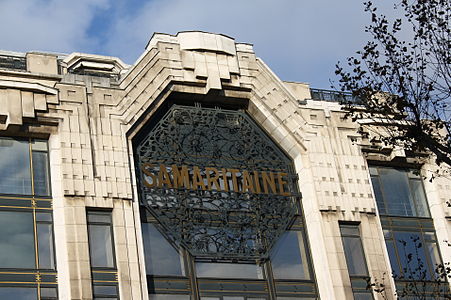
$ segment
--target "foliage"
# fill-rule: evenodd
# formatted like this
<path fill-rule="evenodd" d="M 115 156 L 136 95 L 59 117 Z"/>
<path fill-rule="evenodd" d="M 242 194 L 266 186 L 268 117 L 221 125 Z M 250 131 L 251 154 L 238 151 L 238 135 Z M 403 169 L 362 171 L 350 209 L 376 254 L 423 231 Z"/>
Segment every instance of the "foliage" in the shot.
<path fill-rule="evenodd" d="M 371 37 L 361 51 L 357 51 L 356 55 L 348 58 L 346 69 L 338 62 L 335 72 L 339 79 L 339 88 L 343 91 L 351 91 L 359 101 L 358 105 L 348 102 L 344 104 L 349 116 L 378 125 L 379 130 L 377 139 L 390 147 L 401 147 L 414 153 L 432 152 L 438 164 L 444 163 L 451 167 L 451 37 L 450 19 L 451 15 L 451 0 L 401 0 L 399 4 L 394 7 L 396 12 L 401 12 L 403 17 L 391 21 L 384 15 L 379 13 L 373 2 L 365 2 L 365 11 L 371 15 L 371 24 L 365 28 Z"/>

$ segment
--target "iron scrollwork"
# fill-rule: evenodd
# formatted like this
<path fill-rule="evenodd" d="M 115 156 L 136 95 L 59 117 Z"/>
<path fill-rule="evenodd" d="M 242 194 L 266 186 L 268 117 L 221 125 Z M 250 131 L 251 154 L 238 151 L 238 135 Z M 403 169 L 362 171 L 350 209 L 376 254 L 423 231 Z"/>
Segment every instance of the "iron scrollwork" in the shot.
<path fill-rule="evenodd" d="M 185 247 L 193 256 L 218 259 L 261 260 L 266 259 L 272 246 L 290 223 L 298 210 L 296 202 L 298 196 L 296 186 L 297 179 L 290 160 L 245 112 L 173 105 L 136 148 L 138 176 L 141 192 L 140 201 L 159 222 L 168 237 L 176 244 Z"/>

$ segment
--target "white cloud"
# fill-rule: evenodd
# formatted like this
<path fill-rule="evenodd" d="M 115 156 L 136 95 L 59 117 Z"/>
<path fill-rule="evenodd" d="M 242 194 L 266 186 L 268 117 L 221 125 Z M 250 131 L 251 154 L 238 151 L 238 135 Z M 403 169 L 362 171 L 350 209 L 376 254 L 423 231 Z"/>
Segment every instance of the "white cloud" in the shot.
<path fill-rule="evenodd" d="M 87 31 L 97 9 L 106 9 L 108 6 L 108 0 L 86 0 L 70 1 L 48 0 L 0 0 L 0 38 L 2 50 L 21 51 L 25 51 L 38 50 L 56 52 L 68 52 L 77 51 L 77 49 L 89 47 L 91 43 L 97 42 L 87 35 Z"/>
<path fill-rule="evenodd" d="M 343 58 L 357 50 L 364 40 L 363 25 L 365 19 L 362 2 L 354 0 L 344 3 L 339 1 L 263 0 L 248 0 L 244 1 L 234 0 L 223 1 L 213 0 L 166 0 L 148 2 L 134 15 L 123 15 L 116 22 L 110 33 L 110 38 L 104 49 L 112 55 L 119 56 L 129 63 L 133 63 L 142 52 L 153 32 L 175 33 L 185 30 L 201 30 L 226 34 L 235 38 L 239 42 L 253 43 L 257 54 L 284 80 L 310 81 L 319 70 L 321 79 L 313 79 L 326 88 L 328 78 L 333 76 L 334 65 L 338 59 Z"/>
<path fill-rule="evenodd" d="M 343 60 L 362 47 L 367 37 L 363 31 L 364 24 L 368 23 L 368 16 L 363 13 L 362 0 L 342 1 L 318 0 L 314 1 L 300 0 L 104 0 L 80 0 L 76 1 L 54 0 L 0 0 L 0 49 L 18 51 L 40 50 L 58 52 L 90 52 L 121 57 L 126 63 L 132 63 L 139 57 L 148 41 L 154 32 L 174 33 L 187 30 L 200 30 L 226 34 L 241 42 L 253 43 L 257 55 L 263 59 L 283 80 L 306 81 L 317 87 L 328 88 L 328 78 L 333 78 L 334 65 L 339 60 Z"/>

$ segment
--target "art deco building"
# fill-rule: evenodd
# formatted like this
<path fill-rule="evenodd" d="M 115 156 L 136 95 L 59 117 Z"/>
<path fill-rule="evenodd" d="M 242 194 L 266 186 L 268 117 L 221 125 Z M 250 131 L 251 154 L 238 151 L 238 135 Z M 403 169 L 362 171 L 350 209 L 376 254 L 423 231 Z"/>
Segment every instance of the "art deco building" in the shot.
<path fill-rule="evenodd" d="M 0 299 L 93 299 L 218 300 L 383 299 L 380 295 L 366 289 L 366 277 L 385 283 L 389 300 L 396 286 L 406 284 L 402 279 L 392 280 L 391 272 L 405 277 L 420 264 L 426 280 L 433 280 L 435 264 L 450 260 L 451 249 L 444 241 L 451 237 L 451 210 L 445 203 L 451 200 L 451 180 L 444 177 L 426 180 L 434 166 L 427 156 L 414 156 L 369 142 L 357 133 L 358 124 L 344 118 L 337 99 L 349 95 L 310 88 L 308 84 L 281 81 L 261 59 L 257 58 L 251 45 L 236 42 L 228 36 L 200 32 L 183 32 L 176 35 L 154 34 L 135 65 L 126 65 L 119 58 L 79 53 L 68 54 L 0 52 Z M 408 256 L 413 253 L 416 259 L 409 261 Z"/>

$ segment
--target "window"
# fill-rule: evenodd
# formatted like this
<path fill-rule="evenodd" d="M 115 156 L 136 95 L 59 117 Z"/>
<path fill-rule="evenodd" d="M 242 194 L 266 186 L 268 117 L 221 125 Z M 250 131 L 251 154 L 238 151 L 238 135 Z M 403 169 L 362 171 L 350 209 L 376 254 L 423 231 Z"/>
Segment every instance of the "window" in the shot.
<path fill-rule="evenodd" d="M 402 286 L 406 282 L 419 281 L 423 283 L 436 279 L 435 272 L 436 264 L 441 262 L 437 244 L 433 222 L 430 216 L 422 181 L 416 170 L 382 167 L 371 167 L 370 172 L 377 204 L 381 217 L 381 222 L 391 266 L 397 286 Z"/>
<path fill-rule="evenodd" d="M 204 107 L 200 105 L 188 106 L 173 104 L 179 100 L 173 99 L 155 113 L 162 118 L 155 118 L 142 128 L 133 141 L 141 209 L 141 219 L 149 299 L 256 300 L 288 297 L 293 300 L 317 298 L 317 292 L 309 259 L 297 188 L 297 175 L 292 161 L 240 106 L 234 110 Z"/>
<path fill-rule="evenodd" d="M 371 292 L 361 288 L 362 281 L 369 276 L 363 247 L 360 236 L 359 227 L 357 224 L 340 224 L 340 229 L 344 251 L 345 257 L 353 291 L 354 298 L 355 300 L 366 299 L 373 299 Z"/>
<path fill-rule="evenodd" d="M 6 211 L 0 211 L 0 268 L 21 268 L 30 269 L 35 268 L 36 260 L 35 261 L 34 235 L 33 216 L 32 212 Z"/>
<path fill-rule="evenodd" d="M 178 252 L 163 236 L 157 229 L 155 225 L 151 223 L 142 223 L 142 229 L 144 245 L 146 272 L 149 275 L 185 276 L 183 260 Z"/>
<path fill-rule="evenodd" d="M 88 232 L 93 288 L 93 295 L 94 299 L 118 299 L 118 284 L 116 264 L 114 253 L 114 245 L 113 236 L 112 217 L 110 211 L 104 211 L 88 210 L 87 212 Z"/>
<path fill-rule="evenodd" d="M 186 251 L 171 242 L 160 232 L 161 227 L 146 208 L 141 208 L 141 222 L 149 296 L 150 300 L 176 299 L 184 300 L 193 299 L 193 284 L 196 284 L 200 299 L 205 300 L 269 300 L 268 288 L 270 284 L 277 292 L 277 299 L 316 299 L 316 289 L 311 280 L 310 260 L 307 254 L 305 238 L 301 218 L 297 218 L 290 230 L 286 231 L 274 246 L 269 261 L 261 264 L 250 261 L 217 261 L 193 257 Z"/>
<path fill-rule="evenodd" d="M 201 262 L 196 262 L 196 272 L 198 277 L 209 278 L 232 278 L 239 279 L 237 278 L 245 279 L 243 278 L 252 279 L 263 279 L 263 271 L 261 267 L 255 264 L 235 263 L 223 263 Z"/>
<path fill-rule="evenodd" d="M 42 140 L 33 140 L 35 139 L 24 140 L 0 137 L 0 171 L 0 194 L 17 195 L 25 195 L 50 196 L 49 182 L 48 155 L 47 142 Z"/>
<path fill-rule="evenodd" d="M 18 139 L 6 137 L 0 137 L 0 271 L 2 275 L 2 282 L 0 286 L 0 299 L 57 299 L 57 290 L 52 211 L 52 200 L 50 196 L 50 180 L 47 141 L 38 139 Z"/>
<path fill-rule="evenodd" d="M 371 167 L 370 172 L 375 195 L 380 215 L 401 216 L 426 217 L 430 217 L 427 206 L 425 194 L 420 176 L 411 170 L 399 169 L 383 167 Z"/>
<path fill-rule="evenodd" d="M 274 279 L 309 279 L 310 277 L 308 267 L 308 263 L 305 250 L 304 239 L 302 231 L 296 231 L 292 230 L 286 232 L 279 240 L 274 247 L 271 257 L 271 263 Z"/>
<path fill-rule="evenodd" d="M 385 226 L 384 234 L 387 247 L 393 272 L 397 279 L 411 280 L 431 280 L 435 279 L 435 268 L 441 261 L 433 228 L 432 222 L 428 220 L 424 220 L 416 222 L 415 230 L 409 229 L 403 226 L 398 226 L 403 224 L 403 220 L 394 221 L 399 225 Z"/>

